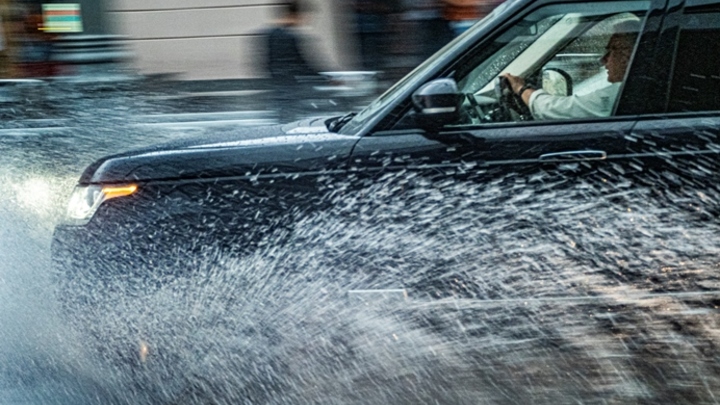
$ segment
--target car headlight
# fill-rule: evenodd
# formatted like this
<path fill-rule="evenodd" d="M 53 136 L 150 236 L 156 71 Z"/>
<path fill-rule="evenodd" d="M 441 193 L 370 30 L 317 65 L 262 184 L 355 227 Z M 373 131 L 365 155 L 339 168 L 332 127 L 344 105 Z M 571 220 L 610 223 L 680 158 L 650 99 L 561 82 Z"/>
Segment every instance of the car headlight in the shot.
<path fill-rule="evenodd" d="M 110 186 L 91 185 L 89 186 L 76 186 L 69 200 L 66 216 L 66 222 L 77 225 L 82 225 L 88 223 L 102 203 L 110 199 L 121 197 L 128 196 L 136 192 L 138 188 L 137 185 L 129 184 L 130 185 Z"/>

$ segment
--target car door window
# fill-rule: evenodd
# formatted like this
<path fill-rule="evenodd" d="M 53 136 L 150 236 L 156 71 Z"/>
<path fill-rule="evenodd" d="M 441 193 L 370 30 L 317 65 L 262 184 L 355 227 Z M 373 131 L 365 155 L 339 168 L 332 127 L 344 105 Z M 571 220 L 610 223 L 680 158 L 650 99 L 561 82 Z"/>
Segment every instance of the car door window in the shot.
<path fill-rule="evenodd" d="M 718 57 L 720 53 L 720 4 L 703 1 L 688 2 L 681 19 L 680 30 L 677 42 L 674 67 L 672 71 L 668 109 L 671 113 L 682 112 L 720 111 L 720 61 Z"/>
<path fill-rule="evenodd" d="M 563 3 L 538 7 L 510 20 L 489 37 L 480 38 L 447 64 L 429 84 L 455 84 L 464 101 L 459 121 L 441 119 L 442 124 L 430 122 L 437 114 L 413 107 L 412 98 L 398 104 L 388 116 L 392 122 L 360 139 L 353 150 L 351 162 L 359 174 L 380 176 L 389 171 L 418 172 L 420 178 L 442 183 L 446 179 L 466 178 L 481 182 L 511 174 L 520 178 L 593 178 L 609 187 L 625 181 L 624 174 L 636 172 L 637 142 L 630 136 L 637 123 L 637 115 L 627 115 L 606 120 L 599 126 L 597 120 L 551 120 L 540 125 L 514 118 L 506 121 L 497 119 L 495 113 L 499 106 L 494 83 L 499 74 L 508 71 L 532 80 L 542 81 L 543 69 L 549 65 L 570 75 L 577 87 L 590 86 L 602 72 L 598 65 L 589 65 L 587 60 L 604 51 L 617 23 L 632 20 L 636 26 L 644 24 L 648 8 L 664 10 L 664 1 L 640 2 Z M 657 25 L 649 24 L 642 34 L 642 43 L 657 43 Z M 437 93 L 444 99 L 449 95 L 455 97 L 453 86 L 447 86 L 453 94 Z M 639 47 L 633 43 L 638 50 L 644 52 L 655 47 Z M 569 61 L 567 55 L 582 55 Z M 599 79 L 607 83 L 607 74 Z M 422 94 L 423 86 L 413 94 Z"/>
<path fill-rule="evenodd" d="M 503 122 L 561 119 L 581 119 L 613 116 L 617 99 L 650 2 L 642 1 L 626 1 L 550 5 L 536 10 L 499 35 L 489 44 L 485 44 L 458 61 L 452 70 L 459 89 L 465 95 L 460 118 L 452 125 L 461 127 Z M 522 78 L 540 92 L 525 105 L 507 90 L 503 93 L 497 78 L 506 72 Z M 608 57 L 609 52 L 613 52 L 612 59 L 623 57 L 627 59 L 618 78 L 610 82 L 610 77 L 601 60 Z M 619 26 L 630 39 L 622 43 L 628 46 L 621 50 L 611 41 Z"/>

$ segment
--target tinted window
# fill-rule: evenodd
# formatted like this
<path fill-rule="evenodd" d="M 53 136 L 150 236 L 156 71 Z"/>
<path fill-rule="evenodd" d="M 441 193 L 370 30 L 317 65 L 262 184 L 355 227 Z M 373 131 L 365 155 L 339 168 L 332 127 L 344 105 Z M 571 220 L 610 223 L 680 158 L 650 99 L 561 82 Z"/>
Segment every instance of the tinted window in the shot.
<path fill-rule="evenodd" d="M 683 16 L 678 40 L 668 108 L 670 112 L 707 111 L 715 111 L 720 110 L 720 56 L 720 7 L 716 5 L 705 5 L 694 7 L 688 7 Z"/>

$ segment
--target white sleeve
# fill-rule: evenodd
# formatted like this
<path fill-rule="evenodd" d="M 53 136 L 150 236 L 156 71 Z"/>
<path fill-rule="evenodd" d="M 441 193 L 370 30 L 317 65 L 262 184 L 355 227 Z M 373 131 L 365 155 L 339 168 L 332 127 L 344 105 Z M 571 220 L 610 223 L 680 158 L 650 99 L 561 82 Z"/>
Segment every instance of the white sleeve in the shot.
<path fill-rule="evenodd" d="M 529 100 L 530 111 L 536 120 L 566 119 L 593 117 L 607 117 L 611 115 L 620 87 L 620 83 L 614 83 L 593 92 L 581 95 L 563 96 L 553 96 L 543 90 L 538 90 L 532 93 Z"/>

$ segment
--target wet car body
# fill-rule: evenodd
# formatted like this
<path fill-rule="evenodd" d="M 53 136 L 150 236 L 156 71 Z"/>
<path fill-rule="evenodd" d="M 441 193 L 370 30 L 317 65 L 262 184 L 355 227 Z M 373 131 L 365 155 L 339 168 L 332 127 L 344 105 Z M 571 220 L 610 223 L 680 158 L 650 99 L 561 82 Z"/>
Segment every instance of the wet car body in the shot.
<path fill-rule="evenodd" d="M 148 265 L 157 269 L 178 269 L 175 265 L 186 254 L 197 254 L 201 248 L 222 247 L 241 252 L 281 225 L 280 221 L 292 204 L 317 193 L 318 178 L 345 169 L 350 152 L 358 138 L 328 132 L 322 120 L 311 120 L 301 123 L 253 129 L 249 137 L 226 137 L 175 144 L 170 155 L 164 147 L 113 156 L 99 161 L 83 173 L 82 184 L 142 184 L 141 190 L 119 203 L 109 200 L 99 208 L 96 219 L 80 226 L 72 225 L 60 226 L 56 229 L 54 247 L 55 257 L 65 266 L 115 276 L 122 273 L 135 275 Z M 86 266 L 94 261 L 95 266 Z"/>
<path fill-rule="evenodd" d="M 86 280 L 75 292 L 95 288 L 127 288 L 116 281 L 156 273 L 172 275 L 193 262 L 188 258 L 209 247 L 240 254 L 270 240 L 280 244 L 283 236 L 292 232 L 294 219 L 331 206 L 332 198 L 340 193 L 362 193 L 363 188 L 381 181 L 407 181 L 409 186 L 442 187 L 450 182 L 466 181 L 488 183 L 511 177 L 534 189 L 574 186 L 579 178 L 614 193 L 621 187 L 652 187 L 663 193 L 682 193 L 688 186 L 717 193 L 720 114 L 710 98 L 699 98 L 701 107 L 691 108 L 697 88 L 718 89 L 715 75 L 689 70 L 687 78 L 673 77 L 679 50 L 692 48 L 680 33 L 685 17 L 717 16 L 720 4 L 710 1 L 593 1 L 602 11 L 591 10 L 584 2 L 509 1 L 465 35 L 454 41 L 356 116 L 317 118 L 280 126 L 249 129 L 214 139 L 194 139 L 102 158 L 88 168 L 79 179 L 79 189 L 136 186 L 128 195 L 103 199 L 89 217 L 57 226 L 53 242 L 53 257 L 61 275 L 72 283 Z M 502 35 L 542 11 L 576 5 L 581 17 L 578 24 L 598 21 L 608 15 L 642 9 L 644 23 L 614 116 L 601 119 L 581 119 L 561 121 L 495 120 L 498 100 L 487 102 L 488 81 L 471 92 L 486 99 L 479 112 L 462 100 L 467 91 L 458 90 L 459 115 L 476 118 L 450 118 L 423 112 L 412 98 L 425 83 L 450 78 L 463 85 L 474 66 L 481 66 L 494 78 L 507 66 L 483 67 L 482 59 L 503 46 Z M 687 204 L 709 216 L 718 207 L 697 205 L 694 201 Z M 549 56 L 525 73 L 536 79 Z M 702 26 L 699 35 L 711 40 L 718 34 Z M 690 56 L 702 52 L 689 49 Z"/>

